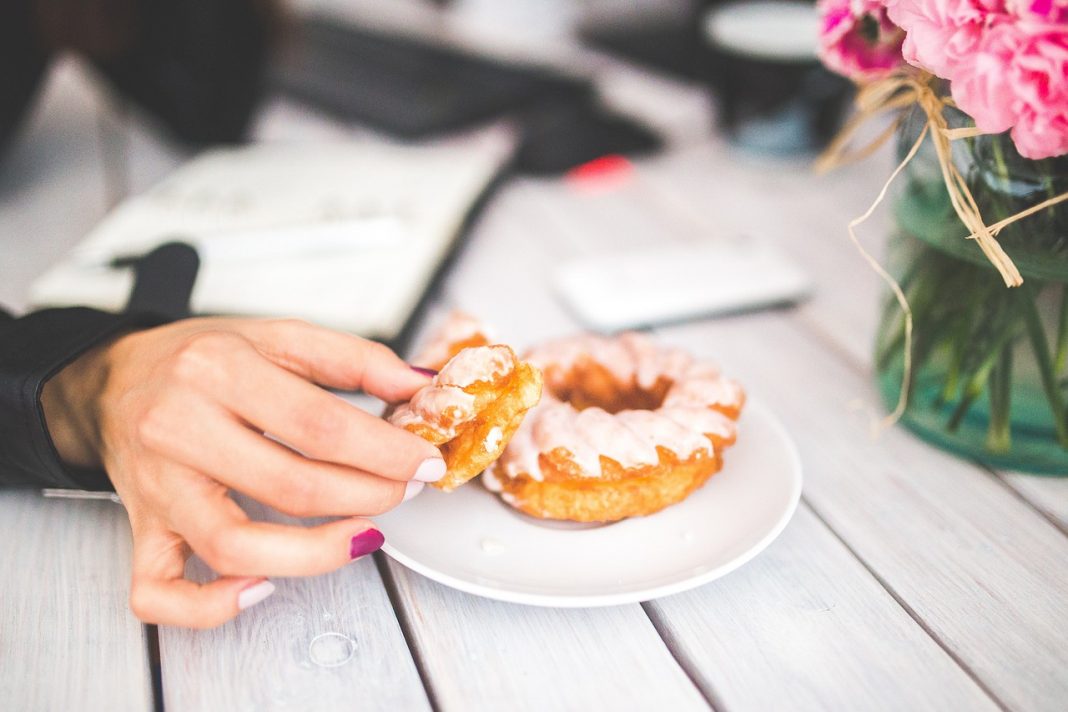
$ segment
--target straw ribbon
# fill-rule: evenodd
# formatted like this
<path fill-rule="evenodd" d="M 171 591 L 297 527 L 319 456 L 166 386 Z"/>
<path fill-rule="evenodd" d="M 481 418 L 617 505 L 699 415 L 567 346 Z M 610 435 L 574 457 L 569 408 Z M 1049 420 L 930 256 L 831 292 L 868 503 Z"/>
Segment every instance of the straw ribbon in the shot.
<path fill-rule="evenodd" d="M 815 168 L 821 172 L 862 159 L 872 154 L 892 137 L 903 121 L 903 109 L 918 105 L 926 117 L 926 123 L 909 151 L 887 180 L 867 211 L 849 223 L 848 230 L 851 240 L 864 258 L 887 284 L 901 308 L 905 319 L 903 377 L 899 400 L 893 412 L 884 419 L 880 429 L 891 426 L 898 421 L 905 411 L 912 377 L 912 344 L 913 316 L 905 294 L 899 283 L 860 243 L 855 230 L 870 217 L 885 198 L 892 183 L 917 154 L 925 138 L 930 135 L 953 209 L 968 232 L 966 239 L 975 240 L 987 259 L 997 269 L 1007 287 L 1019 287 L 1023 282 L 1022 275 L 996 239 L 1002 228 L 1068 199 L 1068 191 L 988 226 L 983 219 L 978 206 L 964 178 L 952 161 L 951 141 L 983 135 L 976 127 L 949 128 L 944 109 L 953 104 L 951 99 L 939 96 L 932 87 L 934 76 L 907 66 L 885 77 L 860 86 L 855 99 L 856 111 L 817 161 Z M 889 126 L 867 144 L 859 148 L 852 148 L 852 142 L 859 128 L 874 117 L 891 112 L 898 114 Z"/>

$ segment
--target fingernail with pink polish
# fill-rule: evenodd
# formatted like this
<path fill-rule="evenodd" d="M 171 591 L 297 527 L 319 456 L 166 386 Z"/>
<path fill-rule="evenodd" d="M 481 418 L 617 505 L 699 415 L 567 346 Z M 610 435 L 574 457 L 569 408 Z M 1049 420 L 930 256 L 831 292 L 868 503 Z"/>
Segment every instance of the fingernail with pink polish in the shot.
<path fill-rule="evenodd" d="M 417 480 L 412 480 L 406 483 L 402 502 L 410 500 L 420 493 L 425 488 L 425 483 Z"/>
<path fill-rule="evenodd" d="M 378 529 L 370 528 L 351 538 L 350 546 L 350 558 L 355 559 L 374 552 L 381 548 L 384 542 L 384 536 Z"/>
<path fill-rule="evenodd" d="M 431 369 L 422 367 L 414 366 L 410 366 L 411 370 L 431 378 L 437 375 L 439 371 Z"/>
<path fill-rule="evenodd" d="M 239 610 L 245 610 L 261 602 L 271 595 L 276 589 L 275 585 L 270 581 L 264 580 L 246 588 L 239 593 L 237 602 Z"/>
<path fill-rule="evenodd" d="M 412 479 L 423 482 L 435 482 L 441 479 L 446 473 L 447 467 L 445 461 L 441 458 L 429 458 L 420 463 Z"/>

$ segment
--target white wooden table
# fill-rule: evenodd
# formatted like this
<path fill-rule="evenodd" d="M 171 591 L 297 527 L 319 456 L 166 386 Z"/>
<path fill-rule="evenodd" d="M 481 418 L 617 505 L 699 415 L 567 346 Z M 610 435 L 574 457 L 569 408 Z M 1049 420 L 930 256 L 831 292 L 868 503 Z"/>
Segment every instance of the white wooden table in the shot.
<path fill-rule="evenodd" d="M 800 447 L 806 478 L 801 507 L 783 534 L 764 554 L 737 572 L 691 592 L 645 603 L 603 609 L 554 610 L 499 603 L 444 588 L 379 554 L 326 577 L 279 581 L 279 592 L 229 625 L 207 632 L 144 628 L 127 610 L 129 535 L 122 508 L 109 502 L 47 501 L 34 492 L 0 492 L 0 708 L 15 710 L 145 710 L 153 708 L 153 678 L 162 683 L 162 703 L 169 712 L 215 709 L 506 710 L 808 710 L 1063 710 L 1068 704 L 1068 481 L 998 472 L 947 456 L 897 428 L 873 441 L 868 428 L 875 401 L 869 355 L 880 284 L 845 239 L 844 222 L 864 209 L 890 167 L 888 156 L 817 179 L 803 163 L 748 160 L 707 134 L 698 94 L 607 63 L 599 68 L 608 95 L 661 108 L 660 125 L 675 141 L 670 152 L 639 164 L 637 183 L 597 196 L 575 193 L 556 180 L 515 180 L 490 204 L 430 313 L 460 306 L 484 317 L 519 346 L 578 328 L 546 288 L 550 267 L 562 258 L 603 248 L 696 238 L 713 217 L 722 233 L 749 233 L 777 240 L 819 280 L 816 295 L 802 307 L 659 329 L 655 337 L 718 361 L 781 416 Z M 0 168 L 0 238 L 3 254 L 0 301 L 19 308 L 30 280 L 74 242 L 122 195 L 146 187 L 183 159 L 138 122 L 116 113 L 77 66 L 60 66 L 26 131 Z M 324 125 L 275 107 L 260 132 L 315 135 Z M 876 251 L 886 224 L 876 218 L 867 232 Z"/>

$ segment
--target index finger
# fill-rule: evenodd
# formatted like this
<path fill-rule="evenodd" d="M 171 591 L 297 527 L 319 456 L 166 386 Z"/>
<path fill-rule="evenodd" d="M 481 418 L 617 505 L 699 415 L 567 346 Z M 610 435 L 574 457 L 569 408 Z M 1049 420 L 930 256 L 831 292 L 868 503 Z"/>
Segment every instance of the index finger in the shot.
<path fill-rule="evenodd" d="M 440 451 L 424 439 L 364 411 L 292 373 L 271 363 L 250 348 L 233 350 L 229 355 L 231 368 L 225 382 L 215 384 L 224 406 L 245 421 L 270 434 L 308 457 L 360 469 L 389 479 L 435 481 L 444 475 L 446 467 Z"/>
<path fill-rule="evenodd" d="M 321 385 L 346 390 L 361 389 L 387 402 L 400 402 L 408 399 L 429 381 L 427 374 L 415 370 L 385 345 L 297 320 L 274 320 L 254 323 L 244 334 L 261 353 L 275 363 L 292 372 Z"/>

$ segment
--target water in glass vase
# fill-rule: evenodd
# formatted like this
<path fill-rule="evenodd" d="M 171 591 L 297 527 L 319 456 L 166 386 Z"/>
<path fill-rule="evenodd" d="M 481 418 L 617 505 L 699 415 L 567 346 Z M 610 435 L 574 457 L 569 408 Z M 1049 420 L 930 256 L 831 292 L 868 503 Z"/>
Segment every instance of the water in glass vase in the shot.
<path fill-rule="evenodd" d="M 1044 210 L 1002 231 L 998 238 L 1025 278 L 1023 286 L 1009 290 L 964 229 L 951 206 L 934 158 L 921 153 L 908 169 L 906 188 L 894 203 L 898 229 L 890 244 L 889 267 L 907 295 L 914 319 L 912 355 L 913 367 L 903 424 L 938 446 L 995 466 L 1045 474 L 1068 475 L 1068 238 L 1068 211 L 1062 205 Z M 1063 160 L 1036 162 L 1021 159 L 1005 136 L 986 136 L 954 144 L 954 161 L 965 178 L 989 225 L 1065 189 L 1068 177 Z M 904 379 L 904 319 L 894 300 L 888 299 L 881 318 L 876 347 L 876 365 L 881 393 L 889 408 L 896 406 Z M 905 130 L 902 145 L 912 145 Z"/>

